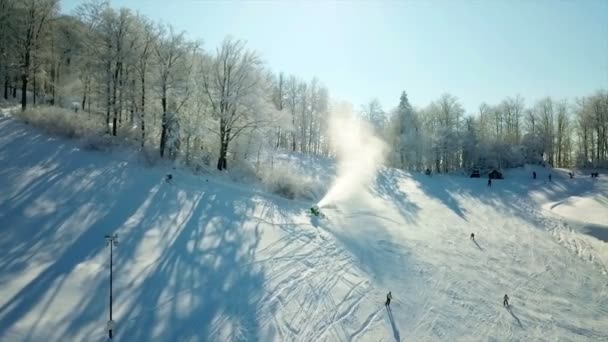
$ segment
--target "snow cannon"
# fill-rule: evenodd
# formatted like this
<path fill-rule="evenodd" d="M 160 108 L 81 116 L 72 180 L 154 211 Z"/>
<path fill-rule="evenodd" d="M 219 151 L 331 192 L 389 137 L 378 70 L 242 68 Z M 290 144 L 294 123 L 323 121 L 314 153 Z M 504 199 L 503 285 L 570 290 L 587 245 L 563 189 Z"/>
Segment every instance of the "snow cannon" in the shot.
<path fill-rule="evenodd" d="M 321 216 L 321 212 L 318 206 L 315 205 L 310 208 L 310 214 L 313 216 L 319 217 Z"/>

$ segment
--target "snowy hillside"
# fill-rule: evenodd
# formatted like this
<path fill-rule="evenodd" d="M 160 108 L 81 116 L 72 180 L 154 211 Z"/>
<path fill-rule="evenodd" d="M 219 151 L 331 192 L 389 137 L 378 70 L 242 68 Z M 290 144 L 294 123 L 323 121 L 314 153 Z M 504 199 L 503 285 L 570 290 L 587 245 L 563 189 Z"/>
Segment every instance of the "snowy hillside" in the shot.
<path fill-rule="evenodd" d="M 437 341 L 512 341 L 608 341 L 608 244 L 599 240 L 608 224 L 608 179 L 605 174 L 594 180 L 581 174 L 570 180 L 565 171 L 554 170 L 552 183 L 547 181 L 547 169 L 537 168 L 538 180 L 531 180 L 531 169 L 514 170 L 488 188 L 484 179 L 414 174 L 388 169 L 381 171 L 372 186 L 324 209 L 325 219 L 312 219 L 306 212 L 310 203 L 291 201 L 212 178 L 205 179 L 177 171 L 172 185 L 164 182 L 165 169 L 145 167 L 128 156 L 82 150 L 73 143 L 49 137 L 11 119 L 0 119 L 0 341 L 105 341 L 109 309 L 109 251 L 103 235 L 116 232 L 120 242 L 114 250 L 114 313 L 116 341 Z M 383 306 L 388 290 L 394 294 L 390 312 Z M 510 311 L 501 304 L 505 293 L 512 299 Z M 593 224 L 593 232 L 583 222 Z"/>

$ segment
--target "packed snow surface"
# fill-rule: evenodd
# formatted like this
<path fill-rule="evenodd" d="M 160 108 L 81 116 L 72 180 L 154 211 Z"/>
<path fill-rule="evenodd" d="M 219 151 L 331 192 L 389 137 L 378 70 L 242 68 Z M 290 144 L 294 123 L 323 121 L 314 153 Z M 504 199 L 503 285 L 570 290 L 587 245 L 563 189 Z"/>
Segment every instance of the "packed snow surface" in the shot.
<path fill-rule="evenodd" d="M 597 195 L 583 196 L 572 196 L 567 199 L 553 203 L 549 203 L 550 209 L 562 216 L 584 222 L 601 225 L 602 224 L 608 224 L 608 196 L 595 194 Z"/>
<path fill-rule="evenodd" d="M 608 177 L 591 178 L 580 175 L 571 180 L 563 170 L 552 170 L 553 180 L 547 181 L 548 169 L 528 167 L 507 172 L 505 180 L 495 180 L 489 188 L 484 179 L 411 173 L 382 168 L 371 182 L 339 201 L 321 205 L 325 218 L 311 218 L 307 211 L 314 203 L 288 200 L 215 177 L 196 176 L 163 167 L 146 168 L 135 157 L 84 150 L 76 143 L 47 136 L 6 117 L 0 121 L 0 341 L 99 341 L 107 339 L 105 329 L 109 314 L 109 250 L 103 235 L 117 232 L 119 241 L 114 250 L 113 315 L 116 341 L 463 341 L 608 341 L 608 263 L 606 243 L 574 227 L 566 218 L 606 225 Z M 388 291 L 393 295 L 390 311 L 383 305 Z M 511 298 L 510 310 L 501 305 L 504 293 Z M 165 173 L 173 172 L 173 184 L 165 182 Z M 537 171 L 539 179 L 531 180 L 532 169 Z M 321 172 L 330 168 L 309 168 Z"/>

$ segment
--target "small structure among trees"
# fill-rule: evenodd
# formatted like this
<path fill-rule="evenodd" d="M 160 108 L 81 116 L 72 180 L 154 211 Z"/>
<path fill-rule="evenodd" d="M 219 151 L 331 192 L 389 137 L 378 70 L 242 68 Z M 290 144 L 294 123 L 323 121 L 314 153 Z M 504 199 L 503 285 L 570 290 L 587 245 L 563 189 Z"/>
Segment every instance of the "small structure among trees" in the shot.
<path fill-rule="evenodd" d="M 488 177 L 491 179 L 504 179 L 503 174 L 497 170 L 495 169 L 488 174 Z"/>

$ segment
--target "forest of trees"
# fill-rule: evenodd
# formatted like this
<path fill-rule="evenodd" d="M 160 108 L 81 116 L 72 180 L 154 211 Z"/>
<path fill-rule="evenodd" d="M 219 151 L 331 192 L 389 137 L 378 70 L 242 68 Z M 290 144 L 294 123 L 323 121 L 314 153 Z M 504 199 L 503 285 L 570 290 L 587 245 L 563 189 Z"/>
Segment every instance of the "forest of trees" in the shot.
<path fill-rule="evenodd" d="M 608 92 L 604 90 L 572 102 L 554 100 L 548 96 L 527 107 L 522 96 L 508 97 L 496 105 L 480 104 L 478 113 L 467 115 L 456 97 L 449 94 L 444 94 L 424 108 L 414 111 L 404 91 L 401 96 L 398 108 L 392 112 L 388 123 L 376 120 L 382 110 L 375 99 L 363 108 L 366 117 L 375 122 L 374 126 L 385 126 L 393 149 L 391 165 L 410 170 L 422 170 L 428 168 L 438 172 L 447 172 L 452 170 L 478 168 L 507 168 L 521 166 L 525 164 L 546 164 L 556 167 L 608 167 Z"/>
<path fill-rule="evenodd" d="M 204 47 L 201 42 L 189 40 L 186 35 L 125 8 L 114 9 L 105 1 L 95 0 L 81 5 L 73 15 L 61 14 L 58 0 L 0 0 L 0 74 L 2 97 L 7 101 L 19 101 L 23 112 L 37 106 L 54 106 L 77 112 L 80 118 L 93 122 L 99 133 L 109 137 L 126 138 L 140 148 L 155 151 L 162 158 L 177 159 L 192 167 L 209 165 L 223 171 L 234 161 L 255 158 L 281 151 L 332 156 L 331 140 L 325 127 L 333 105 L 328 90 L 318 79 L 307 80 L 273 71 L 262 62 L 258 54 L 239 39 L 227 38 L 216 48 Z M 385 113 L 378 99 L 361 106 L 360 113 L 392 149 L 387 162 L 390 166 L 419 171 L 428 168 L 440 172 L 472 168 L 507 168 L 529 163 L 545 162 L 558 167 L 608 167 L 608 91 L 600 90 L 589 96 L 568 101 L 557 101 L 548 97 L 528 106 L 521 96 L 508 97 L 498 104 L 481 104 L 477 113 L 466 113 L 456 96 L 444 94 L 424 108 L 413 108 L 405 91 L 400 95 L 398 107 Z"/>

